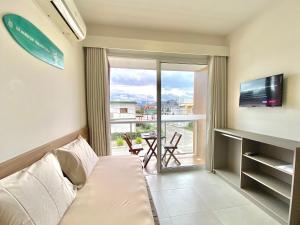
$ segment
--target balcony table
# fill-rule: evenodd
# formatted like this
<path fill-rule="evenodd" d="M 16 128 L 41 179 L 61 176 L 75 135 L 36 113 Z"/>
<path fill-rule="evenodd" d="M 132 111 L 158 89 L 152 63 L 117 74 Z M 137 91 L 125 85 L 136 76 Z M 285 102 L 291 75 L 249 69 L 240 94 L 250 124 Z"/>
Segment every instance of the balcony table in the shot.
<path fill-rule="evenodd" d="M 157 158 L 156 150 L 157 148 L 157 135 L 155 134 L 146 133 L 142 133 L 141 136 L 146 142 L 148 144 L 149 148 L 147 152 L 144 157 L 144 167 L 146 167 L 153 155 L 154 156 Z"/>

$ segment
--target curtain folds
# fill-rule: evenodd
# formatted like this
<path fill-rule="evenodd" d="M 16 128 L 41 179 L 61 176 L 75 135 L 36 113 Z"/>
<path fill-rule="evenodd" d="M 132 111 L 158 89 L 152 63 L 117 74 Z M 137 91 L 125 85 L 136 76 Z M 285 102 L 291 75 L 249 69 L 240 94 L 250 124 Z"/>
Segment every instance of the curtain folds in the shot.
<path fill-rule="evenodd" d="M 213 169 L 213 162 L 214 140 L 214 128 L 226 128 L 227 124 L 227 57 L 219 56 L 212 56 L 209 60 L 208 83 L 208 100 L 207 119 L 206 124 L 207 122 L 207 127 L 206 156 L 206 166 L 207 170 L 212 171 Z"/>
<path fill-rule="evenodd" d="M 110 137 L 109 114 L 109 68 L 108 61 L 105 49 L 99 48 L 85 48 L 86 64 L 86 85 L 87 107 L 87 115 L 89 131 L 89 137 L 90 143 L 92 147 L 98 156 L 110 155 Z"/>

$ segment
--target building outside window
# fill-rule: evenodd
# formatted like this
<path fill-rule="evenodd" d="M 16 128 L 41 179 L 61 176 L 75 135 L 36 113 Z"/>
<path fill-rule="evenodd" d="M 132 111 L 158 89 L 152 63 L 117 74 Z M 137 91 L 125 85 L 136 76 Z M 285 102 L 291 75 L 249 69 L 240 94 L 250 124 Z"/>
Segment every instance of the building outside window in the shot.
<path fill-rule="evenodd" d="M 120 113 L 128 113 L 128 108 L 120 108 Z"/>

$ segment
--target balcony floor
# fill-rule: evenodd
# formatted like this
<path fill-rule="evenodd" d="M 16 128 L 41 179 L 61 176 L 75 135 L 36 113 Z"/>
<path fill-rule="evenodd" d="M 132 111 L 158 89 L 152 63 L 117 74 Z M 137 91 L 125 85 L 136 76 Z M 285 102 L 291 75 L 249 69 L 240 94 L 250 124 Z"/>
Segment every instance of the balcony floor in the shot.
<path fill-rule="evenodd" d="M 205 161 L 198 156 L 196 156 L 192 154 L 183 154 L 181 155 L 176 155 L 176 156 L 181 163 L 180 167 L 196 166 L 203 167 L 204 167 L 205 163 Z M 151 159 L 146 168 L 144 168 L 144 174 L 146 175 L 150 175 L 157 174 L 157 162 L 156 158 L 152 158 L 154 159 Z M 175 168 L 179 167 L 174 160 L 170 160 L 169 165 L 168 163 L 168 168 Z"/>

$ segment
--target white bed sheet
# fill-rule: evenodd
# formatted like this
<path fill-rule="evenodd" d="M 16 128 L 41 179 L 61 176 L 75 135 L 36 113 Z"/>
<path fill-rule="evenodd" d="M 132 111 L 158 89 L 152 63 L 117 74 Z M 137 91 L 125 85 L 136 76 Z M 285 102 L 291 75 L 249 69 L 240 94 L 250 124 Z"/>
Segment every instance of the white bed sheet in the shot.
<path fill-rule="evenodd" d="M 84 187 L 77 192 L 77 197 L 64 216 L 60 224 L 61 225 L 154 225 L 153 217 L 147 191 L 146 182 L 144 178 L 140 161 L 137 156 L 109 156 L 105 157 L 100 157 L 98 162 Z"/>

